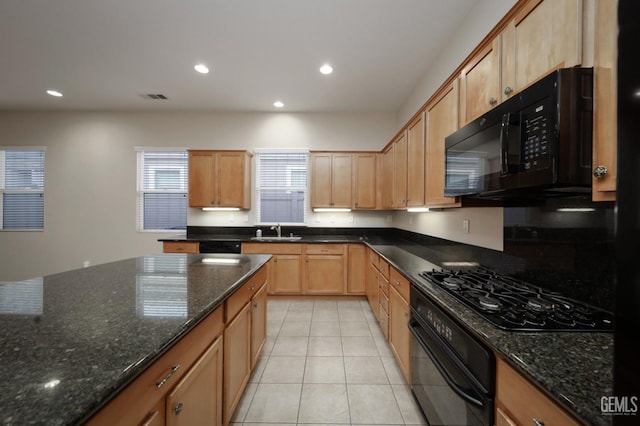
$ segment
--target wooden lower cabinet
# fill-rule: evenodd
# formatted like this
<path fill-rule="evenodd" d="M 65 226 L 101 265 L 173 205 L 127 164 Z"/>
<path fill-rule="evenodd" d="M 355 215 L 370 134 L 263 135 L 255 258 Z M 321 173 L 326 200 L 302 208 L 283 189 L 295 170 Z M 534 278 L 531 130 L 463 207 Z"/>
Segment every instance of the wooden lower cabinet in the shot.
<path fill-rule="evenodd" d="M 367 264 L 366 247 L 361 244 L 348 244 L 348 263 L 347 272 L 348 276 L 347 281 L 347 293 L 351 295 L 359 294 L 360 295 L 366 294 L 366 282 Z"/>
<path fill-rule="evenodd" d="M 496 426 L 526 425 L 537 424 L 570 426 L 582 424 L 568 414 L 559 406 L 503 360 L 497 357 L 496 410 Z"/>
<path fill-rule="evenodd" d="M 166 401 L 166 425 L 173 426 L 184 426 L 210 424 L 219 425 L 222 421 L 222 388 L 223 366 L 223 337 L 218 337 L 183 378 L 168 395 Z"/>
<path fill-rule="evenodd" d="M 347 244 L 343 243 L 333 244 L 320 243 L 316 244 L 294 243 L 242 243 L 242 252 L 246 254 L 271 254 L 268 294 L 277 295 L 365 295 L 363 272 L 359 272 L 356 268 L 363 267 L 364 246 L 357 244 Z M 354 252 L 354 273 L 350 275 L 349 253 Z"/>
<path fill-rule="evenodd" d="M 256 293 L 251 302 L 251 369 L 253 369 L 264 345 L 266 341 L 267 327 L 267 288 L 268 284 L 264 284 Z"/>
<path fill-rule="evenodd" d="M 408 323 L 410 315 L 409 304 L 392 285 L 389 292 L 389 342 L 393 353 L 404 376 L 407 383 L 410 383 L 410 331 L 408 327 Z"/>
<path fill-rule="evenodd" d="M 251 330 L 250 305 L 247 303 L 234 319 L 226 326 L 224 334 L 225 343 L 224 348 L 224 424 L 228 424 L 238 404 L 244 390 L 249 379 L 251 368 L 251 355 L 250 351 L 251 339 Z"/>
<path fill-rule="evenodd" d="M 163 253 L 199 253 L 199 242 L 177 241 L 164 241 L 163 244 Z"/>
<path fill-rule="evenodd" d="M 305 278 L 305 294 L 314 295 L 330 294 L 331 295 L 341 295 L 346 293 L 347 270 L 346 257 L 346 250 L 347 246 L 344 244 L 309 244 L 305 249 L 305 260 L 304 264 Z"/>
<path fill-rule="evenodd" d="M 220 307 L 210 314 L 198 325 L 142 373 L 86 423 L 91 426 L 100 425 L 110 426 L 124 425 L 207 424 L 221 424 L 222 403 L 222 375 L 221 370 L 224 322 L 224 308 Z M 199 408 L 200 394 L 206 401 L 206 410 Z M 202 415 L 200 422 L 183 422 L 183 418 L 191 419 Z M 179 414 L 175 416 L 175 409 L 181 401 L 182 407 Z"/>

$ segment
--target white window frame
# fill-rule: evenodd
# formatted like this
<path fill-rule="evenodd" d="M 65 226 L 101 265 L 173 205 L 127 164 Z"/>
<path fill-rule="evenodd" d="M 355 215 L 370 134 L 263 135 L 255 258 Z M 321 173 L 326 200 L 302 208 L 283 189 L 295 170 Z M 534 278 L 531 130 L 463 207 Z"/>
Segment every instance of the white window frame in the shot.
<path fill-rule="evenodd" d="M 5 232 L 43 232 L 45 220 L 44 213 L 45 205 L 44 207 L 45 187 L 46 177 L 44 176 L 45 172 L 45 164 L 43 164 L 43 185 L 41 189 L 27 188 L 5 188 L 5 153 L 8 151 L 42 151 L 45 158 L 44 160 L 46 164 L 46 146 L 8 146 L 4 147 L 0 146 L 0 231 Z M 30 193 L 41 194 L 43 201 L 43 223 L 42 228 L 16 228 L 4 229 L 4 194 L 28 194 Z"/>
<path fill-rule="evenodd" d="M 169 148 L 157 147 L 135 147 L 136 157 L 137 182 L 136 217 L 136 227 L 138 232 L 169 233 L 175 233 L 181 231 L 186 231 L 187 222 L 185 222 L 185 229 L 144 229 L 144 194 L 169 194 L 173 193 L 178 194 L 183 194 L 188 198 L 188 158 L 186 167 L 184 169 L 185 189 L 144 189 L 145 178 L 144 173 L 145 173 L 144 160 L 145 153 L 154 152 L 178 152 L 186 154 L 188 148 L 174 147 Z"/>
<path fill-rule="evenodd" d="M 308 221 L 310 216 L 309 211 L 309 198 L 310 194 L 309 183 L 310 179 L 309 160 L 309 149 L 301 148 L 285 149 L 255 148 L 254 152 L 256 159 L 255 165 L 256 169 L 255 178 L 255 207 L 256 211 L 255 226 L 266 226 L 273 225 L 278 223 L 284 226 L 308 226 Z M 261 213 L 262 209 L 261 202 L 261 192 L 262 186 L 260 180 L 260 154 L 302 154 L 306 155 L 306 167 L 295 165 L 286 165 L 287 172 L 286 181 L 289 186 L 292 182 L 291 172 L 298 170 L 306 170 L 306 184 L 304 188 L 303 215 L 303 222 L 289 222 L 281 221 L 265 222 L 261 221 Z"/>

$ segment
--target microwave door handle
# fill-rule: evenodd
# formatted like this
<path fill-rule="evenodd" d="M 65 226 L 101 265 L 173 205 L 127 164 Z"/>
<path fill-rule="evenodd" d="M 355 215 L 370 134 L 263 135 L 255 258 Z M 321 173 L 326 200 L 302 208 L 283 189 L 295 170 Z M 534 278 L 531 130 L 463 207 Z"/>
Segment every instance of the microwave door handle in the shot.
<path fill-rule="evenodd" d="M 500 132 L 501 154 L 501 161 L 502 175 L 505 175 L 509 173 L 509 133 L 511 117 L 511 113 L 505 113 L 502 117 L 501 127 Z"/>

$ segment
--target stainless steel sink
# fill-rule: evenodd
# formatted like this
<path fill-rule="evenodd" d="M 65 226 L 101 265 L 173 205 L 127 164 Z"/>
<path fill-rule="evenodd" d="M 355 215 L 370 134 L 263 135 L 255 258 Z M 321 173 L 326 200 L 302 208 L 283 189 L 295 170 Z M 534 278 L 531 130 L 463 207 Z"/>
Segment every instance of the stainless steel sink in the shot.
<path fill-rule="evenodd" d="M 261 237 L 252 237 L 251 240 L 260 241 L 296 241 L 301 239 L 303 237 L 299 236 L 279 236 L 281 237 L 275 236 L 263 236 Z"/>

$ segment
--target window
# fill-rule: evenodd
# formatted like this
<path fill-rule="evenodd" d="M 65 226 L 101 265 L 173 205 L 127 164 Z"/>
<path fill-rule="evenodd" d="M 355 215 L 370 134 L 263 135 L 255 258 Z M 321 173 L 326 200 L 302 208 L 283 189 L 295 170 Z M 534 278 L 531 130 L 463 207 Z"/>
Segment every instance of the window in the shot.
<path fill-rule="evenodd" d="M 136 148 L 137 152 L 138 188 L 138 198 L 137 205 L 138 217 L 138 231 L 185 230 L 187 225 L 188 162 L 188 155 L 185 149 L 170 149 Z"/>
<path fill-rule="evenodd" d="M 258 224 L 265 224 L 276 223 L 306 225 L 307 175 L 308 150 L 268 150 L 256 150 L 256 200 Z"/>
<path fill-rule="evenodd" d="M 39 147 L 37 148 L 10 148 L 0 149 L 0 196 L 2 197 L 0 209 L 0 229 L 7 231 L 27 230 L 40 231 L 44 229 L 44 168 L 45 148 Z"/>

